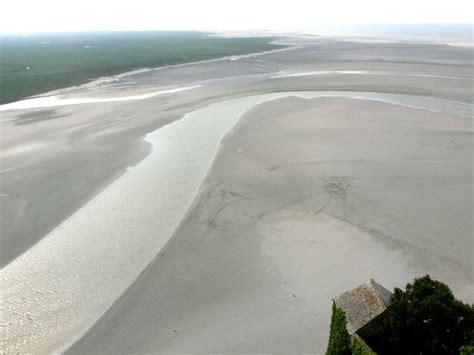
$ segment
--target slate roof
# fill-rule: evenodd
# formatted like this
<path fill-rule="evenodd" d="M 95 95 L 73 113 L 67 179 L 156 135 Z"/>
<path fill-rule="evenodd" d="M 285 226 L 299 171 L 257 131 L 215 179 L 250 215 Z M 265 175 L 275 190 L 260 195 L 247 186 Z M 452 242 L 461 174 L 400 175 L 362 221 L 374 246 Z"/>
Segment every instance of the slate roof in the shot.
<path fill-rule="evenodd" d="M 338 296 L 334 300 L 336 306 L 344 311 L 346 315 L 348 332 L 352 335 L 365 326 L 385 311 L 390 302 L 392 294 L 386 289 L 371 279 L 370 281 Z"/>

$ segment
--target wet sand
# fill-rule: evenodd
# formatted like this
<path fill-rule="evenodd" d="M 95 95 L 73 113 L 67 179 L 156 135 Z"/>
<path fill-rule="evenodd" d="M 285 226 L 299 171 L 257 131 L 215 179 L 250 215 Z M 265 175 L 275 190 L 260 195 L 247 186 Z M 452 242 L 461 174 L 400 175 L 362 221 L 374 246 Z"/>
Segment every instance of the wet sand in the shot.
<path fill-rule="evenodd" d="M 225 140 L 195 204 L 168 246 L 122 298 L 107 313 L 88 334 L 71 348 L 71 352 L 154 352 L 177 353 L 195 352 L 262 353 L 324 353 L 329 329 L 331 298 L 354 285 L 374 277 L 389 288 L 404 284 L 415 277 L 429 272 L 433 277 L 447 281 L 459 297 L 472 300 L 471 246 L 472 242 L 470 160 L 471 137 L 467 120 L 426 112 L 416 112 L 416 122 L 411 118 L 415 110 L 379 103 L 332 99 L 305 100 L 294 98 L 265 103 L 248 114 Z M 446 211 L 450 211 L 451 224 L 446 223 Z"/>
<path fill-rule="evenodd" d="M 260 56 L 140 72 L 104 84 L 68 90 L 63 99 L 82 100 L 82 104 L 2 112 L 2 225 L 2 288 L 7 300 L 7 330 L 2 337 L 3 348 L 18 351 L 50 351 L 69 348 L 70 353 L 167 352 L 287 352 L 324 352 L 328 333 L 331 297 L 372 277 L 390 289 L 426 273 L 448 283 L 459 298 L 473 302 L 472 247 L 472 50 L 435 45 L 363 44 L 312 40 L 301 48 Z M 159 190 L 145 180 L 133 187 L 138 190 L 127 195 L 125 185 L 145 163 L 154 184 L 174 180 L 153 175 L 166 168 L 151 159 L 160 148 L 142 139 L 147 134 L 190 113 L 220 103 L 256 95 L 294 90 L 353 91 L 415 95 L 412 103 L 370 101 L 364 98 L 332 97 L 310 98 L 285 97 L 259 104 L 246 113 L 224 139 L 206 179 L 201 183 L 206 170 L 196 175 L 190 170 L 164 190 L 178 191 L 192 181 L 191 199 L 169 199 L 179 205 L 175 207 L 157 197 Z M 104 287 L 98 292 L 87 295 L 96 300 L 97 308 L 72 297 L 68 282 L 80 288 L 86 263 L 93 282 Z M 169 209 L 185 216 L 177 229 L 163 229 L 159 218 L 146 216 L 156 204 L 157 216 Z M 38 260 L 38 249 L 47 255 L 54 239 L 64 244 L 56 258 L 63 259 L 63 271 L 46 259 L 34 266 L 27 261 Z M 201 142 L 212 131 L 189 128 L 190 136 L 178 143 L 191 152 L 203 153 L 189 141 Z M 113 190 L 123 199 L 96 213 L 95 223 L 86 212 Z M 41 283 L 42 270 L 67 274 L 69 265 L 79 269 L 52 285 Z M 145 95 L 198 85 L 196 89 L 153 96 Z M 297 73 L 331 71 L 322 75 L 301 75 Z M 110 100 L 121 97 L 144 97 L 140 100 Z M 429 100 L 435 100 L 438 106 L 422 107 Z M 122 215 L 116 223 L 113 208 Z M 53 315 L 57 322 L 41 322 Z M 130 239 L 125 244 L 115 234 Z M 147 228 L 140 218 L 152 221 Z M 222 116 L 217 112 L 210 117 L 219 120 Z M 36 269 L 34 281 L 28 268 Z M 189 162 L 200 161 L 188 154 Z M 130 202 L 130 213 L 122 207 Z M 95 102 L 84 103 L 87 98 L 95 98 Z"/>

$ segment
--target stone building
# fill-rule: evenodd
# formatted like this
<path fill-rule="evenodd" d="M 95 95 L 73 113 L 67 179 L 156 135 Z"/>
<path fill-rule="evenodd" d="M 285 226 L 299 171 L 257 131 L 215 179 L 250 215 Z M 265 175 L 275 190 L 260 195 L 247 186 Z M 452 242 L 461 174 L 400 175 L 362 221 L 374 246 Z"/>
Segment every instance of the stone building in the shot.
<path fill-rule="evenodd" d="M 337 307 L 345 312 L 347 323 L 347 330 L 351 336 L 357 336 L 365 338 L 371 335 L 371 330 L 373 330 L 378 322 L 382 319 L 383 315 L 391 301 L 392 293 L 372 279 L 370 281 L 340 295 L 335 298 L 334 301 Z"/>

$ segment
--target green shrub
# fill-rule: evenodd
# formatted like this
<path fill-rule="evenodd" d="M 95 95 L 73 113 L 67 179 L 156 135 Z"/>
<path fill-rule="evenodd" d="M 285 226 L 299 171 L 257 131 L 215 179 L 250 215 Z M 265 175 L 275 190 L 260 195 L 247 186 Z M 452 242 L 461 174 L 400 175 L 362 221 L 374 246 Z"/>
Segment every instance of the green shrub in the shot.
<path fill-rule="evenodd" d="M 326 355 L 347 355 L 351 354 L 351 339 L 349 334 L 346 328 L 347 321 L 346 320 L 345 313 L 334 304 L 333 302 L 331 323 L 330 330 L 330 335 Z"/>

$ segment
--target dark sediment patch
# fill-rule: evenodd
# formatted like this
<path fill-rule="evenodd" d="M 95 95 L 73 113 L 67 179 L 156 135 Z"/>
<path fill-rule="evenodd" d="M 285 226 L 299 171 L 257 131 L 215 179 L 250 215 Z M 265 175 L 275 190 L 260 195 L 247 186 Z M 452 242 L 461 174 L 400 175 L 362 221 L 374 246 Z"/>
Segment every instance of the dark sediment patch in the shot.
<path fill-rule="evenodd" d="M 46 109 L 48 110 L 43 110 L 24 113 L 16 116 L 17 117 L 14 121 L 14 125 L 25 125 L 55 119 L 59 118 L 64 117 L 64 115 L 58 114 L 56 110 L 52 109 Z"/>

